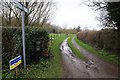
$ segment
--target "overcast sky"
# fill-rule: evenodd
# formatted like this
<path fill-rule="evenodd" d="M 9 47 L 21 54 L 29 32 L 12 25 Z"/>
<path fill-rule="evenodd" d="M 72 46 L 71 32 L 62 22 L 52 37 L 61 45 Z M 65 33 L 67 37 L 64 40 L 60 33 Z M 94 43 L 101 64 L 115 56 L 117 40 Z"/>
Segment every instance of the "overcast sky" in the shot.
<path fill-rule="evenodd" d="M 88 6 L 84 5 L 80 5 L 80 0 L 54 0 L 57 1 L 57 8 L 55 16 L 52 22 L 54 24 L 62 27 L 73 28 L 78 26 L 79 24 L 83 30 L 84 29 L 85 29 L 86 26 L 87 28 L 92 30 L 95 29 L 99 30 L 101 28 L 97 25 L 100 23 L 96 20 L 96 17 L 97 13 L 96 13 L 89 8 Z"/>

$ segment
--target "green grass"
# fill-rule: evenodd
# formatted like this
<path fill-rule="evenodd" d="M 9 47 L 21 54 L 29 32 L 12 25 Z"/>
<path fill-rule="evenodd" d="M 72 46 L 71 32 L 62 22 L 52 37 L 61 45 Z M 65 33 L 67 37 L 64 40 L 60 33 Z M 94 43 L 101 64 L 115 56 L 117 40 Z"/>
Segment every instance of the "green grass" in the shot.
<path fill-rule="evenodd" d="M 56 37 L 57 34 L 51 33 L 53 34 L 49 34 L 50 39 L 52 36 L 52 38 Z"/>
<path fill-rule="evenodd" d="M 116 55 L 112 55 L 114 54 L 110 55 L 109 54 L 109 53 L 104 50 L 98 50 L 91 46 L 92 45 L 86 44 L 82 41 L 77 39 L 77 37 L 75 37 L 75 40 L 78 44 L 79 45 L 88 51 L 102 58 L 107 61 L 111 62 L 115 64 L 120 64 L 119 60 L 118 62 L 119 57 Z"/>
<path fill-rule="evenodd" d="M 33 65 L 35 64 L 29 65 L 28 64 L 27 69 L 20 69 L 19 72 L 19 77 L 22 78 L 61 78 L 62 76 L 62 69 L 63 71 L 62 66 L 62 58 L 61 53 L 59 47 L 60 45 L 66 37 L 64 36 L 66 35 L 57 35 L 55 39 L 53 40 L 51 45 L 53 46 L 50 46 L 50 51 L 53 56 L 48 59 L 41 59 L 39 63 L 40 64 Z M 12 72 L 11 70 L 7 77 L 8 78 L 14 78 L 15 71 L 13 70 Z M 3 78 L 4 78 L 6 74 L 3 74 Z"/>
<path fill-rule="evenodd" d="M 71 41 L 74 36 L 73 35 L 69 37 L 67 41 L 69 46 L 72 50 L 75 55 L 79 58 L 85 61 L 88 61 L 88 59 L 82 54 L 80 52 L 72 43 Z"/>

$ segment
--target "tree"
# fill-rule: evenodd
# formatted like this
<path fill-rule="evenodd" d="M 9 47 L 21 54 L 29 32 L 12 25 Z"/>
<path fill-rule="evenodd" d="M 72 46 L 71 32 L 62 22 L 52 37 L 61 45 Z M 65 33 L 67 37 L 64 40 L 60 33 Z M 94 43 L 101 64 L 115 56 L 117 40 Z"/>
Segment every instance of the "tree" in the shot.
<path fill-rule="evenodd" d="M 76 30 L 77 30 L 77 32 L 81 31 L 81 27 L 79 25 Z"/>
<path fill-rule="evenodd" d="M 120 16 L 119 18 L 120 14 L 120 1 L 118 2 L 106 2 L 106 0 L 100 1 L 96 2 L 98 1 L 95 2 L 95 1 L 88 0 L 89 4 L 87 3 L 88 6 L 91 7 L 96 11 L 100 11 L 99 21 L 101 22 L 103 26 L 110 28 L 113 28 L 118 30 L 119 32 L 120 30 Z"/>
<path fill-rule="evenodd" d="M 55 2 L 52 1 L 54 0 L 46 0 L 48 1 L 40 2 L 32 2 L 34 1 L 28 2 L 24 2 L 24 3 L 22 2 L 28 10 L 30 12 L 26 13 L 25 14 L 25 25 L 28 26 L 32 26 L 37 23 L 38 24 L 42 27 L 45 23 L 46 23 L 52 18 L 56 7 L 55 6 Z M 2 6 L 3 8 L 3 15 L 5 20 L 6 18 L 7 22 L 11 23 L 11 18 L 15 18 L 16 20 L 16 25 L 17 23 L 19 27 L 21 24 L 21 10 L 18 9 L 14 7 L 15 3 L 13 2 L 9 2 L 5 1 L 7 2 L 3 2 Z M 6 24 L 9 25 L 11 24 Z"/>
<path fill-rule="evenodd" d="M 2 12 L 1 12 L 3 17 L 2 18 L 4 24 L 2 25 L 7 25 L 11 26 L 11 16 L 12 12 L 11 5 L 12 7 L 12 2 L 7 3 L 9 2 L 3 2 L 5 3 L 1 3 L 1 4 L 3 8 L 2 7 Z M 7 23 L 4 23 L 5 22 Z"/>
<path fill-rule="evenodd" d="M 108 16 L 109 19 L 108 22 L 110 21 L 111 23 L 113 20 L 113 24 L 115 25 L 116 28 L 117 26 L 117 30 L 120 31 L 120 1 L 118 2 L 108 2 L 107 6 Z"/>

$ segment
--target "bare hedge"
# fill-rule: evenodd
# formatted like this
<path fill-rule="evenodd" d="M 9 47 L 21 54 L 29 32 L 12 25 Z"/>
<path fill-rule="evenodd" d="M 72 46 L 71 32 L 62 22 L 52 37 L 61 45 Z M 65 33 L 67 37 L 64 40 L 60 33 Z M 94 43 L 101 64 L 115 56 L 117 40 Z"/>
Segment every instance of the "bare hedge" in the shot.
<path fill-rule="evenodd" d="M 99 31 L 84 31 L 80 32 L 77 34 L 77 38 L 81 40 L 94 46 L 95 47 L 103 49 L 107 49 L 105 50 L 116 53 L 119 53 L 120 49 L 120 33 L 116 31 L 110 30 L 101 30 Z"/>

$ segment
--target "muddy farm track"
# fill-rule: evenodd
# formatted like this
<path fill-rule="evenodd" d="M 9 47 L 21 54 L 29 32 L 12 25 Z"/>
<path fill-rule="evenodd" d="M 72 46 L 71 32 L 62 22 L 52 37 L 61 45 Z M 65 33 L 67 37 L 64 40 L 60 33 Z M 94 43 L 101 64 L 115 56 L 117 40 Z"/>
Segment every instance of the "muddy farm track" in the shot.
<path fill-rule="evenodd" d="M 89 60 L 88 62 L 85 62 L 76 57 L 72 52 L 67 43 L 67 38 L 61 45 L 60 50 L 61 48 L 63 66 L 64 72 L 63 77 L 66 78 L 117 78 L 118 76 L 118 66 L 107 62 L 100 58 L 99 58 L 96 56 L 87 51 L 77 44 L 73 38 L 72 40 L 73 46 L 75 46 L 80 52 L 86 56 Z"/>

